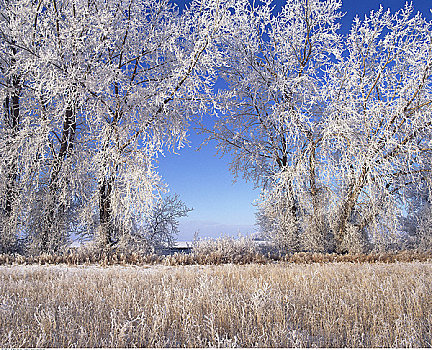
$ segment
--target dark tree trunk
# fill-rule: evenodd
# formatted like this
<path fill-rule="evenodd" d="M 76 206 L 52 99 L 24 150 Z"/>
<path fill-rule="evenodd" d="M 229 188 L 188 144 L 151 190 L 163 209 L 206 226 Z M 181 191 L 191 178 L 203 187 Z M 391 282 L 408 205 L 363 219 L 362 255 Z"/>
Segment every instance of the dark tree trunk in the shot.
<path fill-rule="evenodd" d="M 299 205 L 294 195 L 294 191 L 292 185 L 292 180 L 290 180 L 287 185 L 288 185 L 287 192 L 287 196 L 291 197 L 290 202 L 286 211 L 294 220 L 295 232 L 293 233 L 294 239 L 292 245 L 297 248 L 294 249 L 299 249 L 300 245 L 300 234 L 299 215 L 300 211 Z M 281 153 L 283 155 L 276 158 L 276 161 L 281 171 L 288 166 L 288 160 L 287 151 L 284 146 Z M 285 138 L 283 138 L 282 146 L 286 144 Z"/>
<path fill-rule="evenodd" d="M 41 248 L 42 252 L 47 252 L 51 249 L 57 250 L 60 247 L 50 247 L 49 243 L 50 239 L 50 235 L 54 229 L 56 222 L 56 212 L 62 208 L 57 208 L 58 200 L 58 191 L 60 186 L 59 181 L 59 176 L 65 160 L 72 152 L 74 144 L 76 129 L 76 117 L 72 106 L 70 105 L 66 108 L 63 126 L 62 135 L 58 154 L 55 155 L 51 172 L 48 190 L 48 205 L 45 216 L 45 225 L 43 226 L 41 240 Z"/>
<path fill-rule="evenodd" d="M 113 221 L 112 202 L 112 196 L 114 181 L 114 175 L 109 175 L 105 173 L 99 181 L 99 215 L 102 243 L 107 250 L 116 243 L 116 228 Z M 111 132 L 115 130 L 121 117 L 120 113 L 116 111 L 110 124 L 111 128 Z M 115 93 L 118 97 L 119 91 L 118 84 L 114 84 Z M 107 142 L 102 148 L 103 152 L 107 151 L 109 142 Z M 108 164 L 104 164 L 104 168 L 108 168 Z M 116 173 L 118 169 L 116 165 L 115 169 Z"/>
<path fill-rule="evenodd" d="M 13 91 L 10 95 L 5 97 L 4 103 L 5 125 L 9 132 L 12 142 L 18 134 L 20 122 L 20 110 L 19 102 L 21 89 L 20 86 L 20 80 L 18 76 L 13 76 L 11 80 L 11 84 Z M 13 205 L 16 195 L 16 183 L 18 178 L 17 167 L 17 160 L 14 158 L 8 166 L 7 180 L 5 197 L 4 212 L 7 218 L 11 216 L 13 209 Z"/>
<path fill-rule="evenodd" d="M 0 209 L 1 222 L 0 230 L 3 231 L 3 238 L 4 242 L 1 245 L 1 250 L 5 252 L 10 252 L 15 250 L 14 246 L 17 238 L 17 234 L 13 232 L 12 217 L 16 200 L 18 195 L 18 183 L 19 179 L 18 166 L 18 159 L 14 157 L 6 164 L 7 168 L 5 176 L 6 184 L 4 191 L 1 195 L 3 197 L 1 200 L 2 205 Z M 20 77 L 17 73 L 12 75 L 8 82 L 10 92 L 5 98 L 3 102 L 3 109 L 4 127 L 6 130 L 6 148 L 14 154 L 15 141 L 18 135 L 20 124 L 20 107 L 21 83 Z M 17 52 L 12 46 L 11 51 L 11 58 L 10 65 L 12 69 L 16 65 L 15 56 Z"/>
<path fill-rule="evenodd" d="M 19 179 L 18 166 L 18 158 L 11 158 L 7 164 L 6 179 L 6 185 L 5 192 L 1 194 L 2 196 L 0 212 L 2 219 L 0 230 L 4 233 L 3 239 L 9 238 L 7 243 L 2 244 L 2 250 L 9 252 L 14 250 L 14 246 L 17 238 L 17 234 L 13 232 L 13 225 L 10 225 L 12 216 L 15 209 L 14 207 L 18 194 L 18 183 Z M 9 149 L 15 147 L 14 143 L 18 134 L 20 126 L 20 98 L 22 86 L 20 76 L 14 73 L 8 82 L 7 82 L 11 91 L 5 98 L 3 102 L 4 125 L 8 139 L 6 147 L 14 153 L 15 149 Z M 10 64 L 12 69 L 16 63 L 15 59 L 16 49 L 11 47 L 11 60 Z"/>
<path fill-rule="evenodd" d="M 112 220 L 112 205 L 111 201 L 112 189 L 112 184 L 110 180 L 105 178 L 100 182 L 99 189 L 99 204 L 101 232 L 102 236 L 102 241 L 105 247 L 110 247 L 115 243 L 114 238 L 114 232 Z"/>
<path fill-rule="evenodd" d="M 343 204 L 340 212 L 339 221 L 335 236 L 336 252 L 341 254 L 348 252 L 347 247 L 342 246 L 347 233 L 347 227 L 352 217 L 355 210 L 358 199 L 365 184 L 366 178 L 369 168 L 363 164 L 361 172 L 356 180 L 355 180 L 349 185 L 347 190 L 345 202 Z"/>

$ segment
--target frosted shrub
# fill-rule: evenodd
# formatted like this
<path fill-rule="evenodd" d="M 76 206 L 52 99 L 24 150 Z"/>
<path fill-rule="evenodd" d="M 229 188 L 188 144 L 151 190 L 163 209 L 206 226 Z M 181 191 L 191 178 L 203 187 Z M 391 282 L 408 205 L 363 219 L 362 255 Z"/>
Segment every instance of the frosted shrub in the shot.
<path fill-rule="evenodd" d="M 195 240 L 193 244 L 192 252 L 198 260 L 203 259 L 205 260 L 203 262 L 215 263 L 226 262 L 244 262 L 253 261 L 260 253 L 259 249 L 252 239 L 250 237 L 240 236 L 237 239 L 229 236 L 224 236 L 219 238 L 211 238 Z"/>
<path fill-rule="evenodd" d="M 368 241 L 363 232 L 357 227 L 351 224 L 346 227 L 346 234 L 342 243 L 342 250 L 347 252 L 356 254 L 361 253 L 365 253 L 369 251 Z"/>
<path fill-rule="evenodd" d="M 304 229 L 302 233 L 302 240 L 301 238 L 302 246 L 304 251 L 313 252 L 323 253 L 330 252 L 334 250 L 334 242 L 333 237 L 329 229 L 324 220 L 324 219 L 308 217 L 304 225 L 303 224 Z"/>
<path fill-rule="evenodd" d="M 15 233 L 15 227 L 9 223 L 5 222 L 6 220 L 2 221 L 0 221 L 0 254 L 15 253 L 18 249 L 18 241 L 17 237 Z M 0 216 L 0 220 L 2 219 Z"/>
<path fill-rule="evenodd" d="M 432 206 L 430 206 L 426 209 L 425 209 L 422 217 L 420 221 L 420 224 L 418 229 L 417 238 L 418 249 L 422 251 L 431 252 L 432 250 Z"/>

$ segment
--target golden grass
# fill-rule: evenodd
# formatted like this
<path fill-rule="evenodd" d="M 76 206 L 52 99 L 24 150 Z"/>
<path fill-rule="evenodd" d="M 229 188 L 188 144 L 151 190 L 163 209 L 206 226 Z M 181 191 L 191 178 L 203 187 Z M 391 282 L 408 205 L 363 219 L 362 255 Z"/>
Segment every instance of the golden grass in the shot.
<path fill-rule="evenodd" d="M 332 263 L 324 264 L 291 264 L 195 266 L 113 266 L 109 267 L 25 266 L 0 266 L 0 347 L 206 347 L 210 346 L 273 347 L 430 347 L 432 336 L 432 263 L 415 263 L 375 264 Z"/>
<path fill-rule="evenodd" d="M 103 266 L 120 265 L 168 265 L 172 266 L 179 265 L 216 265 L 232 263 L 237 264 L 272 264 L 276 262 L 299 263 L 304 264 L 338 262 L 364 263 L 432 262 L 432 252 L 422 252 L 410 250 L 395 252 L 374 252 L 367 254 L 348 254 L 342 255 L 336 254 L 299 252 L 285 255 L 270 253 L 264 254 L 255 249 L 246 250 L 242 249 L 220 249 L 212 247 L 209 249 L 199 249 L 189 254 L 158 255 L 154 254 L 143 255 L 135 252 L 123 253 L 112 251 L 81 251 L 65 253 L 60 255 L 46 254 L 35 256 L 26 256 L 14 254 L 0 254 L 0 265 L 30 265 L 34 264 L 45 265 L 52 265 L 65 264 L 70 266 L 79 265 L 91 265 L 95 264 Z"/>

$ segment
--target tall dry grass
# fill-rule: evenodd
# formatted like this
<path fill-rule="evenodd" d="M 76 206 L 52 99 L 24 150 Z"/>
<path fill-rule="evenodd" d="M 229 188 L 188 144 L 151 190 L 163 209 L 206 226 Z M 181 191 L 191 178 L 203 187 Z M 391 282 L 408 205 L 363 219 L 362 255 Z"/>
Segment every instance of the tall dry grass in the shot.
<path fill-rule="evenodd" d="M 46 254 L 36 255 L 0 254 L 0 265 L 26 265 L 30 264 L 51 265 L 66 264 L 70 266 L 77 265 L 88 265 L 97 264 L 102 266 L 117 265 L 146 265 L 150 264 L 175 265 L 193 265 L 197 264 L 216 265 L 231 263 L 238 264 L 248 264 L 252 263 L 263 264 L 278 262 L 301 263 L 309 264 L 313 263 L 346 262 L 361 263 L 366 262 L 370 263 L 381 262 L 391 263 L 398 262 L 432 262 L 432 251 L 422 251 L 410 250 L 391 252 L 372 252 L 368 254 L 346 254 L 342 255 L 336 254 L 301 252 L 290 254 L 282 254 L 273 249 L 272 245 L 260 245 L 253 242 L 250 238 L 242 237 L 238 239 L 227 237 L 201 240 L 194 243 L 192 252 L 188 254 L 178 253 L 171 255 L 144 254 L 134 251 L 118 251 L 114 248 L 108 250 L 91 247 L 81 247 L 77 249 L 72 249 L 60 255 Z"/>
<path fill-rule="evenodd" d="M 317 264 L 279 264 L 260 265 L 180 266 L 123 267 L 11 266 L 0 266 L 0 347 L 197 347 L 220 346 L 263 347 L 430 347 L 432 338 L 432 263 L 363 264 L 341 263 Z"/>

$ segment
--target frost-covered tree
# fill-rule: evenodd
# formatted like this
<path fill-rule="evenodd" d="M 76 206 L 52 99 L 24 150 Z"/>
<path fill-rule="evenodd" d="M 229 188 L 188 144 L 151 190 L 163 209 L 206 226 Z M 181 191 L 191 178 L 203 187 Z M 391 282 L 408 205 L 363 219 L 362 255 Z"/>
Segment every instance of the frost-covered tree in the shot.
<path fill-rule="evenodd" d="M 17 231 L 19 224 L 19 217 L 21 213 L 23 184 L 30 174 L 23 169 L 23 147 L 32 142 L 23 125 L 25 112 L 31 102 L 31 90 L 27 83 L 29 78 L 31 64 L 25 62 L 26 52 L 18 43 L 28 41 L 32 36 L 34 25 L 27 26 L 23 23 L 29 23 L 34 16 L 29 2 L 20 2 L 5 0 L 0 3 L 1 12 L 0 21 L 0 99 L 1 103 L 0 126 L 0 151 L 1 155 L 0 172 L 0 252 L 17 251 Z M 26 162 L 33 163 L 31 158 Z"/>
<path fill-rule="evenodd" d="M 289 250 L 338 251 L 365 251 L 373 247 L 385 246 L 400 228 L 398 218 L 405 201 L 404 192 L 408 185 L 419 182 L 431 165 L 425 161 L 430 152 L 431 122 L 431 25 L 419 14 L 413 15 L 410 4 L 395 14 L 379 9 L 363 19 L 356 18 L 349 34 L 343 38 L 337 35 L 340 1 L 292 0 L 277 15 L 272 15 L 269 4 L 255 7 L 246 2 L 238 4 L 233 11 L 234 30 L 223 47 L 226 57 L 221 73 L 229 88 L 217 96 L 215 103 L 218 119 L 214 130 L 207 130 L 210 138 L 217 141 L 220 153 L 233 153 L 232 171 L 264 188 L 261 204 L 270 233 Z"/>
<path fill-rule="evenodd" d="M 105 54 L 108 65 L 96 76 L 103 77 L 103 82 L 91 89 L 95 99 L 93 114 L 97 116 L 94 139 L 98 139 L 92 163 L 87 167 L 92 168 L 97 179 L 100 227 L 100 235 L 105 245 L 112 245 L 122 235 L 133 229 L 135 218 L 151 215 L 153 199 L 160 183 L 154 164 L 156 155 L 164 148 L 181 147 L 185 140 L 190 116 L 201 108 L 199 94 L 207 89 L 208 79 L 213 75 L 211 50 L 221 26 L 226 26 L 226 19 L 229 13 L 225 2 L 203 1 L 194 2 L 179 16 L 169 1 L 148 1 L 143 4 L 138 2 L 133 6 L 124 2 L 124 10 L 115 12 L 120 18 L 110 19 L 107 25 L 107 37 L 116 39 L 107 45 Z"/>
<path fill-rule="evenodd" d="M 426 251 L 432 251 L 432 195 L 431 191 L 432 187 L 431 183 L 432 181 L 430 174 L 426 174 L 422 180 L 418 183 L 414 183 L 407 185 L 405 190 L 406 206 L 404 211 L 401 216 L 402 228 L 405 234 L 404 246 L 408 248 L 415 248 Z"/>
<path fill-rule="evenodd" d="M 226 61 L 220 70 L 221 76 L 228 85 L 228 89 L 219 93 L 215 103 L 219 118 L 213 130 L 206 130 L 212 139 L 218 141 L 218 149 L 222 154 L 233 153 L 231 169 L 236 176 L 240 174 L 273 195 L 268 198 L 262 213 L 268 216 L 268 222 L 273 221 L 271 233 L 290 250 L 301 250 L 299 236 L 305 226 L 313 225 L 324 244 L 326 225 L 321 206 L 325 193 L 316 170 L 319 144 L 324 132 L 323 114 L 326 102 L 320 92 L 324 83 L 325 71 L 341 53 L 340 38 L 336 32 L 339 27 L 338 21 L 342 16 L 339 10 L 341 1 L 309 1 L 289 0 L 277 15 L 272 15 L 270 1 L 259 7 L 246 1 L 237 3 L 233 11 L 233 29 L 224 42 L 223 50 L 226 54 Z M 279 180 L 282 173 L 284 178 Z"/>
<path fill-rule="evenodd" d="M 432 51 L 431 24 L 424 19 L 421 14 L 412 15 L 412 6 L 408 4 L 395 14 L 380 9 L 362 20 L 356 18 L 346 41 L 346 56 L 329 71 L 325 92 L 328 102 L 328 131 L 323 143 L 326 152 L 324 158 L 330 162 L 325 166 L 329 187 L 334 195 L 334 205 L 331 213 L 335 221 L 334 236 L 340 251 L 349 250 L 352 239 L 362 245 L 369 241 L 376 244 L 387 244 L 389 236 L 399 230 L 398 216 L 406 201 L 405 191 L 415 184 L 419 185 L 430 170 L 430 144 L 432 133 Z"/>
<path fill-rule="evenodd" d="M 20 107 L 19 133 L 15 138 L 15 148 L 3 143 L 7 161 L 19 164 L 20 190 L 15 199 L 17 202 L 14 220 L 20 222 L 15 232 L 26 237 L 33 251 L 57 251 L 67 242 L 68 230 L 72 217 L 76 215 L 75 207 L 82 197 L 86 186 L 88 170 L 83 168 L 81 160 L 88 158 L 89 139 L 83 134 L 88 124 L 84 118 L 84 107 L 90 96 L 81 83 L 84 78 L 85 72 L 90 66 L 91 50 L 96 48 L 90 41 L 82 38 L 91 38 L 92 20 L 96 15 L 97 9 L 90 11 L 91 5 L 53 1 L 9 1 L 4 3 L 4 13 L 14 20 L 2 27 L 2 32 L 10 31 L 10 35 L 2 35 L 3 42 L 19 53 L 14 59 L 16 70 L 21 73 L 23 83 L 26 89 L 26 94 L 22 96 Z"/>
<path fill-rule="evenodd" d="M 38 63 L 34 68 L 33 84 L 36 91 L 35 97 L 37 102 L 38 124 L 46 127 L 41 131 L 42 143 L 39 151 L 41 159 L 39 166 L 38 190 L 33 197 L 35 201 L 30 208 L 30 234 L 39 251 L 57 251 L 66 243 L 70 224 L 76 214 L 76 205 L 82 198 L 84 191 L 88 188 L 82 184 L 88 180 L 88 170 L 79 165 L 80 161 L 89 156 L 88 141 L 85 137 L 88 126 L 85 116 L 86 105 L 89 101 L 89 94 L 81 83 L 85 78 L 85 69 L 92 70 L 90 49 L 95 48 L 92 38 L 92 22 L 96 13 L 91 4 L 82 4 L 78 2 L 45 1 L 38 4 L 44 8 L 35 18 L 35 40 L 39 50 L 38 56 L 46 62 Z"/>
<path fill-rule="evenodd" d="M 69 234 L 75 230 L 92 234 L 98 230 L 98 238 L 106 247 L 115 244 L 121 236 L 130 234 L 137 220 L 145 220 L 163 188 L 155 166 L 156 155 L 163 149 L 181 147 L 185 140 L 189 118 L 201 108 L 199 93 L 207 90 L 207 85 L 214 75 L 213 63 L 219 54 L 211 54 L 221 27 L 227 26 L 228 1 L 194 1 L 181 15 L 168 0 L 106 0 L 94 1 L 70 0 L 41 0 L 36 2 L 20 0 L 5 1 L 1 5 L 2 84 L 1 97 L 5 103 L 15 97 L 18 91 L 13 80 L 17 75 L 28 93 L 20 95 L 18 136 L 12 136 L 8 122 L 1 123 L 2 175 L 2 202 L 6 216 L 13 212 L 18 226 L 13 233 L 25 236 L 33 251 L 58 251 L 67 241 Z M 14 118 L 12 101 L 3 120 Z M 16 170 L 8 165 L 18 163 Z M 10 185 L 19 180 L 19 187 Z M 9 209 L 13 201 L 15 210 Z"/>
<path fill-rule="evenodd" d="M 163 248 L 172 247 L 177 235 L 179 231 L 179 218 L 187 216 L 192 209 L 188 208 L 180 199 L 178 195 L 173 195 L 162 198 L 155 204 L 149 217 L 143 227 L 144 238 L 155 250 Z"/>
<path fill-rule="evenodd" d="M 16 61 L 17 49 L 6 43 L 5 37 L 11 39 L 12 35 L 8 29 L 11 29 L 13 19 L 8 16 L 4 16 L 1 20 L 3 31 L 2 31 L 0 72 L 1 76 L 2 94 L 0 97 L 2 103 L 0 136 L 3 144 L 9 148 L 15 148 L 14 142 L 17 136 L 19 126 L 20 110 L 20 99 L 21 91 L 23 87 L 21 74 L 16 70 Z M 16 197 L 15 193 L 17 190 L 17 165 L 13 158 L 8 162 L 2 161 L 0 168 L 0 174 L 3 179 L 0 190 L 2 194 L 1 198 L 0 219 L 0 252 L 5 252 L 11 250 L 15 244 L 16 238 L 15 233 L 12 228 L 13 226 L 8 223 L 13 215 L 14 201 Z M 6 149 L 0 149 L 3 155 Z"/>
<path fill-rule="evenodd" d="M 176 193 L 175 195 L 164 195 L 156 200 L 152 206 L 149 214 L 142 218 L 136 217 L 132 225 L 132 229 L 128 235 L 123 235 L 119 236 L 114 248 L 118 252 L 129 252 L 133 251 L 145 254 L 152 253 L 160 253 L 168 248 L 173 246 L 179 231 L 179 218 L 187 216 L 192 209 L 188 208 L 183 201 L 182 202 Z"/>

